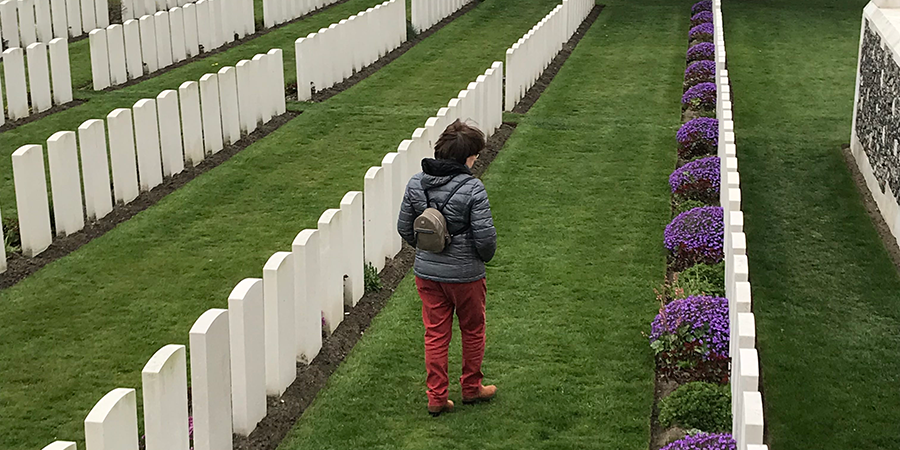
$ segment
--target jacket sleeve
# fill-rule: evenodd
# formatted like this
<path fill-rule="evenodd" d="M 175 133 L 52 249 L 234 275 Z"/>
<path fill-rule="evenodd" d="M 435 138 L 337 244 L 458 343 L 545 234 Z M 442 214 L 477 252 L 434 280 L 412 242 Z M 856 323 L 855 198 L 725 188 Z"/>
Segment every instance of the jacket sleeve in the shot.
<path fill-rule="evenodd" d="M 412 203 L 413 191 L 411 183 L 407 185 L 401 206 L 397 226 L 398 232 L 403 239 L 412 246 L 416 247 L 416 242 L 414 230 L 414 223 L 416 216 Z"/>
<path fill-rule="evenodd" d="M 486 190 L 481 180 L 477 180 L 472 192 L 473 202 L 470 219 L 470 225 L 477 252 L 484 262 L 489 262 L 495 254 L 497 242 L 497 236 L 492 217 L 488 198 Z"/>

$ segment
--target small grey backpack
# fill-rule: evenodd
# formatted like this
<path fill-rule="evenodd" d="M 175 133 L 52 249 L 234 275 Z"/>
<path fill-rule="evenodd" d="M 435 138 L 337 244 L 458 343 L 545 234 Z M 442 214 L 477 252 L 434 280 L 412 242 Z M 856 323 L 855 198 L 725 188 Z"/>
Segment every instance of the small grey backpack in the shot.
<path fill-rule="evenodd" d="M 458 191 L 462 187 L 475 177 L 470 176 L 458 184 L 443 203 L 438 208 L 432 208 L 427 189 L 422 188 L 425 194 L 427 207 L 425 211 L 414 220 L 414 230 L 416 234 L 416 244 L 417 249 L 423 250 L 435 253 L 441 253 L 450 243 L 453 236 L 449 232 L 443 211 L 450 200 Z M 465 228 L 456 233 L 458 235 L 467 231 L 469 228 L 468 224 Z"/>

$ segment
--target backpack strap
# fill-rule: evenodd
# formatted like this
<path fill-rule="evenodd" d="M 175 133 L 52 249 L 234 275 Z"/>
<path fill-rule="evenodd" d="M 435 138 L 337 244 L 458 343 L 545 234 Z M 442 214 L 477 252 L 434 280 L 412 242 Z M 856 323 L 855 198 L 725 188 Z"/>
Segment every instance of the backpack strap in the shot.
<path fill-rule="evenodd" d="M 467 178 L 462 181 L 452 190 L 450 194 L 440 207 L 436 208 L 443 214 L 444 209 L 449 202 L 456 193 L 466 184 L 471 180 L 475 178 L 471 176 L 467 176 Z M 427 197 L 427 191 L 426 194 Z"/>

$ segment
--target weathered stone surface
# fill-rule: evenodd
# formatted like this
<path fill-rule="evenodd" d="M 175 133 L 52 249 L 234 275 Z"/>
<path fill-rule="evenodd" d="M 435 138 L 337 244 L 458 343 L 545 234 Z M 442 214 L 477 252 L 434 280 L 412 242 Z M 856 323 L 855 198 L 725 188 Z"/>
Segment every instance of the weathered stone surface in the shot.
<path fill-rule="evenodd" d="M 84 226 L 84 211 L 79 169 L 78 153 L 75 133 L 70 131 L 62 131 L 54 134 L 47 141 L 47 148 L 56 232 L 56 236 L 65 236 L 81 230 Z"/>
<path fill-rule="evenodd" d="M 232 446 L 232 416 L 230 339 L 228 311 L 223 309 L 211 309 L 201 315 L 190 330 L 190 353 L 193 427 L 193 442 L 195 450 L 230 450 Z"/>
<path fill-rule="evenodd" d="M 184 345 L 167 345 L 155 353 L 142 370 L 142 386 L 144 421 L 144 427 L 146 450 L 188 450 L 190 446 L 189 439 L 186 350 Z"/>
<path fill-rule="evenodd" d="M 113 390 L 104 396 L 92 409 L 84 421 L 86 446 L 88 450 L 138 450 L 138 435 L 136 394 L 134 389 L 127 389 L 119 388 Z"/>
<path fill-rule="evenodd" d="M 291 252 L 277 252 L 269 259 L 263 268 L 265 316 L 266 393 L 270 396 L 280 397 L 296 377 L 296 340 L 294 331 L 295 323 L 295 300 L 293 259 Z"/>
<path fill-rule="evenodd" d="M 98 220 L 105 217 L 113 208 L 108 161 L 104 121 L 93 119 L 85 122 L 78 129 L 78 136 L 80 143 L 80 150 L 85 201 L 87 217 L 92 220 Z"/>
<path fill-rule="evenodd" d="M 141 190 L 148 191 L 161 184 L 163 180 L 158 122 L 158 115 L 155 101 L 151 99 L 141 99 L 132 107 L 135 126 L 135 136 L 139 177 Z"/>
<path fill-rule="evenodd" d="M 164 176 L 170 176 L 182 172 L 184 168 L 184 156 L 182 144 L 181 122 L 179 115 L 179 101 L 177 91 L 171 90 L 165 90 L 156 97 L 157 109 L 163 172 Z"/>
<path fill-rule="evenodd" d="M 12 154 L 12 164 L 22 252 L 27 257 L 33 257 L 43 252 L 52 242 L 49 207 L 46 186 L 46 179 L 42 148 L 38 145 L 27 145 L 21 147 Z"/>
<path fill-rule="evenodd" d="M 113 111 L 107 116 L 107 127 L 109 135 L 111 167 L 112 171 L 114 196 L 117 203 L 126 204 L 134 200 L 139 194 L 135 148 L 134 130 L 131 109 L 121 108 Z"/>
<path fill-rule="evenodd" d="M 204 160 L 205 154 L 203 143 L 202 122 L 202 116 L 200 102 L 200 91 L 198 82 L 189 81 L 182 84 L 179 88 L 179 99 L 181 111 L 183 140 L 183 145 L 185 157 L 185 161 L 190 163 L 195 166 Z"/>
<path fill-rule="evenodd" d="M 230 333 L 234 432 L 243 436 L 248 436 L 266 415 L 266 385 L 264 292 L 262 279 L 249 278 L 241 281 L 234 289 L 228 297 Z"/>

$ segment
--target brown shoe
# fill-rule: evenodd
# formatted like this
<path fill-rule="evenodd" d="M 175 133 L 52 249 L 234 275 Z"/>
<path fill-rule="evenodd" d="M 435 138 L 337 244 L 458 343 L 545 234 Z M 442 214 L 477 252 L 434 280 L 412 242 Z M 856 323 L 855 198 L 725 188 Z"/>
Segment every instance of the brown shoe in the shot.
<path fill-rule="evenodd" d="M 481 386 L 477 395 L 473 397 L 463 397 L 463 404 L 473 404 L 481 402 L 488 402 L 496 395 L 497 391 L 497 387 L 494 385 L 487 386 Z"/>
<path fill-rule="evenodd" d="M 435 405 L 437 406 L 429 405 L 428 408 L 428 412 L 434 417 L 439 417 L 442 413 L 447 412 L 452 412 L 454 409 L 454 403 L 448 399 L 445 404 L 441 405 Z"/>

